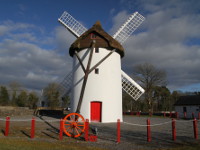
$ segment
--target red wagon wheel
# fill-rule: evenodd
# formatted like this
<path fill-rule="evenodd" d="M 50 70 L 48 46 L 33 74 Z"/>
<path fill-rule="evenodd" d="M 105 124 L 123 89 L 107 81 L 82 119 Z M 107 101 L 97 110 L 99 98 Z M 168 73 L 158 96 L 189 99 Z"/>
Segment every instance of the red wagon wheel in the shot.
<path fill-rule="evenodd" d="M 82 115 L 81 115 L 77 113 L 71 113 L 69 114 L 63 119 L 64 123 L 63 122 L 63 127 L 65 134 L 69 136 L 70 137 L 78 137 L 84 132 L 85 128 L 85 121 Z"/>

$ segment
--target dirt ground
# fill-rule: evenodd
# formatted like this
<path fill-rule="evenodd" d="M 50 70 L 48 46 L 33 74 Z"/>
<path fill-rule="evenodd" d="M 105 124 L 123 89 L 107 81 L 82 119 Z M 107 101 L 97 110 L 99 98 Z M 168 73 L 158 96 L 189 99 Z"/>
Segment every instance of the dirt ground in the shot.
<path fill-rule="evenodd" d="M 64 140 L 74 143 L 79 143 L 91 146 L 103 148 L 108 149 L 118 150 L 125 149 L 155 149 L 172 148 L 177 147 L 181 145 L 191 146 L 195 144 L 200 143 L 200 140 L 194 140 L 193 124 L 192 120 L 176 120 L 176 133 L 177 137 L 176 141 L 172 141 L 172 127 L 171 118 L 157 117 L 149 117 L 151 124 L 151 135 L 152 141 L 147 143 L 147 130 L 146 123 L 148 116 L 141 116 L 141 117 L 125 115 L 122 123 L 121 124 L 121 139 L 120 143 L 116 144 L 117 138 L 117 123 L 91 123 L 89 127 L 97 127 L 98 130 L 97 135 L 97 142 L 85 142 L 83 136 L 76 139 L 64 136 Z M 60 118 L 56 117 L 40 116 L 40 117 L 29 115 L 24 116 L 15 116 L 11 117 L 9 137 L 18 138 L 30 138 L 31 120 L 33 116 L 36 119 L 35 140 L 45 139 L 46 140 L 59 140 L 59 134 Z M 4 137 L 5 125 L 5 118 L 0 117 L 0 138 Z M 200 125 L 198 125 L 198 131 L 200 131 Z"/>

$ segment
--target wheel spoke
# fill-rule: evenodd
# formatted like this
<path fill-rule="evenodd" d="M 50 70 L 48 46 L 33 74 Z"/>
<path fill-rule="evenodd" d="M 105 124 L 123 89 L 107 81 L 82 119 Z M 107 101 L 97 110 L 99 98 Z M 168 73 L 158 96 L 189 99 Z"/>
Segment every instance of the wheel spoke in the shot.
<path fill-rule="evenodd" d="M 67 129 L 66 127 L 66 131 L 67 131 L 72 127 L 68 127 Z"/>
<path fill-rule="evenodd" d="M 80 117 L 81 116 L 77 116 L 76 118 L 75 116 L 75 121 L 78 122 L 78 120 Z"/>
<path fill-rule="evenodd" d="M 84 124 L 77 124 L 77 126 L 84 126 Z"/>
<path fill-rule="evenodd" d="M 72 128 L 72 133 L 74 137 L 75 135 L 75 128 Z"/>
<path fill-rule="evenodd" d="M 80 130 L 81 130 L 82 133 L 82 129 L 78 127 L 75 127 Z"/>
<path fill-rule="evenodd" d="M 63 125 L 69 126 L 72 124 L 65 124 Z"/>
<path fill-rule="evenodd" d="M 73 121 L 69 120 L 64 121 L 71 124 L 71 122 Z"/>
<path fill-rule="evenodd" d="M 71 114 L 70 116 L 70 120 L 73 121 Z"/>
<path fill-rule="evenodd" d="M 80 134 L 78 130 L 77 129 L 76 127 L 75 129 L 77 133 L 78 136 Z"/>

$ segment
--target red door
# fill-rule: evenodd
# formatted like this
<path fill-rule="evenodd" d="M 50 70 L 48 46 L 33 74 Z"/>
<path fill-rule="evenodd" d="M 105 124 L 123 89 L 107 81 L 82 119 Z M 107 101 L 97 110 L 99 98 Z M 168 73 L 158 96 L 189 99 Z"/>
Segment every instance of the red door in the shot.
<path fill-rule="evenodd" d="M 91 102 L 91 121 L 97 122 L 101 122 L 101 113 L 102 103 L 100 102 Z"/>

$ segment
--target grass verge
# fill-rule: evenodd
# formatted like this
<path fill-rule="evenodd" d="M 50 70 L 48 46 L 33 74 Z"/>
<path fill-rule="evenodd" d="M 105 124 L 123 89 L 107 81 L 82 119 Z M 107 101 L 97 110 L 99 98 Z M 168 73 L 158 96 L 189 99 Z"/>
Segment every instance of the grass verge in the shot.
<path fill-rule="evenodd" d="M 35 139 L 34 140 L 23 138 L 0 138 L 0 149 L 3 150 L 63 150 L 84 150 L 102 150 L 104 149 L 97 148 L 83 144 L 79 143 L 71 143 L 66 141 L 62 141 L 50 140 L 50 141 Z"/>

